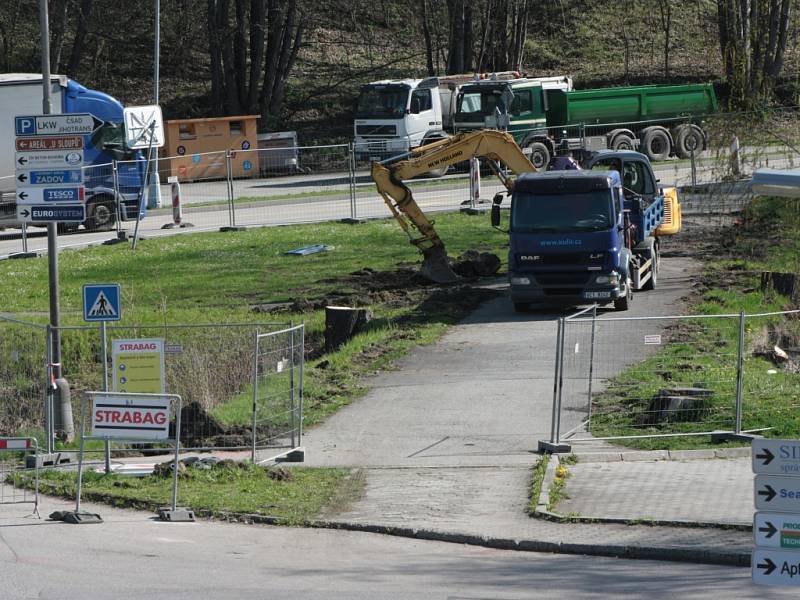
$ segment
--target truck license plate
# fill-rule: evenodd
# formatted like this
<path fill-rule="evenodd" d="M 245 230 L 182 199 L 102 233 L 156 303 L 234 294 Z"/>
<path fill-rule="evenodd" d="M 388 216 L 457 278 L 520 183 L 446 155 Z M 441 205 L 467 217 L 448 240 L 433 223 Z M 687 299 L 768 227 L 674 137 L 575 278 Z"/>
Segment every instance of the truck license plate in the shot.
<path fill-rule="evenodd" d="M 605 299 L 610 298 L 612 292 L 606 291 L 588 291 L 583 294 L 584 298 L 589 299 Z"/>

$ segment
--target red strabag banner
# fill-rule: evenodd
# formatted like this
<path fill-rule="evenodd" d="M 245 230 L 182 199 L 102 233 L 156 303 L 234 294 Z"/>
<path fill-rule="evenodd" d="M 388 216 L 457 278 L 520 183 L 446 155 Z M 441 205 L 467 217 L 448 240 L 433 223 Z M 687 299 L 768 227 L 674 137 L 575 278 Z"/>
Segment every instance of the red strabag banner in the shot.
<path fill-rule="evenodd" d="M 110 393 L 93 396 L 92 417 L 92 437 L 121 438 L 136 440 L 164 440 L 169 439 L 170 412 L 171 398 L 161 398 L 157 396 L 139 397 Z"/>

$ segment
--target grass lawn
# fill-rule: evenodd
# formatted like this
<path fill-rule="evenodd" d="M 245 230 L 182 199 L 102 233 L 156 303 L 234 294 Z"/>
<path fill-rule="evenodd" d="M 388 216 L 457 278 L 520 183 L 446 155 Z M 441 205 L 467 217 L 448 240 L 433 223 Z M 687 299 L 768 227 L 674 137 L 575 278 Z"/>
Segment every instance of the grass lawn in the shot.
<path fill-rule="evenodd" d="M 189 467 L 180 474 L 178 485 L 178 506 L 190 506 L 196 512 L 210 516 L 226 516 L 231 513 L 258 515 L 274 518 L 277 523 L 285 525 L 303 525 L 321 516 L 333 514 L 343 509 L 363 492 L 363 479 L 346 469 L 298 468 L 289 469 L 259 467 L 248 463 L 235 463 L 224 461 L 207 470 Z M 149 510 L 172 505 L 172 477 L 168 474 L 138 478 L 84 471 L 82 482 L 82 500 Z M 45 494 L 74 499 L 76 492 L 76 473 L 72 471 L 46 470 L 40 476 L 40 491 Z M 24 484 L 31 486 L 32 482 L 29 475 Z"/>

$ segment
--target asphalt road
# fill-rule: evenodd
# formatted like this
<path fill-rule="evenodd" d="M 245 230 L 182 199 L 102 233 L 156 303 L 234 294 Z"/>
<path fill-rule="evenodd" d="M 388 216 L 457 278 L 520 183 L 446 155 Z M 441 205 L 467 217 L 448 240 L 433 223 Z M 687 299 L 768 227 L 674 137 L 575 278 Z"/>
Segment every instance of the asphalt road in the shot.
<path fill-rule="evenodd" d="M 352 218 L 366 219 L 389 217 L 389 212 L 366 172 L 358 172 L 352 200 L 347 173 L 334 173 L 288 176 L 265 179 L 242 179 L 234 181 L 231 188 L 236 204 L 232 213 L 227 206 L 228 186 L 226 181 L 207 181 L 181 184 L 183 223 L 189 223 L 194 227 L 167 229 L 162 227 L 173 222 L 172 210 L 168 208 L 152 210 L 139 225 L 139 236 L 144 238 L 204 231 L 213 231 L 230 226 L 271 226 Z M 458 209 L 462 203 L 469 200 L 468 177 L 464 174 L 454 174 L 438 179 L 415 180 L 411 183 L 417 202 L 428 213 Z M 42 227 L 30 227 L 26 246 L 18 229 L 0 230 L 0 259 L 25 251 L 39 253 L 47 251 L 46 236 Z M 692 182 L 691 168 L 686 161 L 671 160 L 656 164 L 655 170 L 662 186 L 682 186 Z M 103 242 L 116 236 L 113 232 L 89 232 L 82 229 L 77 232 L 59 236 L 59 248 L 82 247 Z M 698 183 L 717 181 L 723 175 L 711 156 L 698 166 L 694 180 Z M 504 188 L 492 177 L 483 177 L 480 197 L 487 200 Z M 162 185 L 162 204 L 171 206 L 170 187 Z M 129 237 L 133 235 L 136 223 L 130 221 L 119 224 Z M 787 159 L 773 157 L 769 163 L 771 167 L 789 166 Z"/>
<path fill-rule="evenodd" d="M 5 600 L 146 600 L 309 599 L 376 600 L 391 599 L 510 600 L 538 598 L 794 598 L 792 590 L 758 588 L 751 583 L 748 569 L 731 567 L 506 551 L 354 532 L 240 525 L 214 522 L 170 523 L 156 521 L 144 513 L 84 505 L 84 509 L 101 511 L 105 523 L 94 525 L 71 525 L 23 516 L 28 509 L 20 505 L 0 505 L 0 596 Z M 50 500 L 42 508 L 47 511 L 70 506 Z"/>

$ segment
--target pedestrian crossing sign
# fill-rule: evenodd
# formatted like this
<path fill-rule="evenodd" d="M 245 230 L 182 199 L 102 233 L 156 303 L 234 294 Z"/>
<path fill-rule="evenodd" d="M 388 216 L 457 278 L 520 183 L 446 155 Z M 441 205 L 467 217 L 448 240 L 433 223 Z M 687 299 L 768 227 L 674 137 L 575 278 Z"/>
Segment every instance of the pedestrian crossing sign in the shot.
<path fill-rule="evenodd" d="M 121 319 L 120 293 L 120 284 L 88 284 L 83 286 L 83 304 L 84 320 L 88 322 L 117 321 Z"/>

